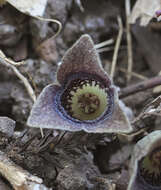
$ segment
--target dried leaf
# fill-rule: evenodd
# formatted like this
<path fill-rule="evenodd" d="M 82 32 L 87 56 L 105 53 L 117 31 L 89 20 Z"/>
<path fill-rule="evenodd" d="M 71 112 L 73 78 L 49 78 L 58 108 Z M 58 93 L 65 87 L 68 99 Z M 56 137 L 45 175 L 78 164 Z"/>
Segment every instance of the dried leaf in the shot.
<path fill-rule="evenodd" d="M 17 1 L 13 0 L 5 0 L 21 12 L 31 16 L 42 16 L 44 12 L 47 2 L 47 0 L 15 0 Z"/>
<path fill-rule="evenodd" d="M 145 26 L 149 23 L 151 19 L 155 17 L 155 12 L 160 9 L 161 9 L 161 0 L 154 0 L 156 1 L 148 0 L 137 0 L 137 1 L 132 11 L 132 13 L 130 19 L 130 23 L 133 24 L 135 23 L 138 18 L 141 18 L 140 23 L 140 25 Z"/>

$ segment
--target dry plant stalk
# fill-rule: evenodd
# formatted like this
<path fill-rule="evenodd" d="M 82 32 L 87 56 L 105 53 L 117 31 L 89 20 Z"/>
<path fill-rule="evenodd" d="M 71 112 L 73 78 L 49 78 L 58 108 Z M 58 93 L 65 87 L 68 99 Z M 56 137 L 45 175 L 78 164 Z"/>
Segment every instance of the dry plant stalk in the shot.
<path fill-rule="evenodd" d="M 42 184 L 42 179 L 32 175 L 18 166 L 9 159 L 4 153 L 0 151 L 0 173 L 7 179 L 14 189 L 15 190 L 50 190 Z"/>
<path fill-rule="evenodd" d="M 116 18 L 118 19 L 119 31 L 117 39 L 115 46 L 113 57 L 112 61 L 111 74 L 110 73 L 111 78 L 113 78 L 115 70 L 117 60 L 118 54 L 118 53 L 120 46 L 121 41 L 123 32 L 123 26 L 122 22 L 121 17 Z"/>
<path fill-rule="evenodd" d="M 128 62 L 128 67 L 127 71 L 128 71 L 127 75 L 127 79 L 128 81 L 130 80 L 132 75 L 131 74 L 133 66 L 133 61 L 132 46 L 132 41 L 130 29 L 130 0 L 125 0 L 125 4 L 126 18 L 126 30 L 127 46 Z"/>
<path fill-rule="evenodd" d="M 122 89 L 121 90 L 119 93 L 119 98 L 123 98 L 136 93 L 142 91 L 155 87 L 159 85 L 161 85 L 161 76 L 156 76 L 158 77 L 154 77 L 150 79 L 143 81 L 133 85 L 131 85 Z"/>
<path fill-rule="evenodd" d="M 110 45 L 114 43 L 114 39 L 112 37 L 111 39 L 104 41 L 98 44 L 97 44 L 93 46 L 97 49 L 104 47 L 108 45 Z"/>
<path fill-rule="evenodd" d="M 140 74 L 133 72 L 127 72 L 127 70 L 123 68 L 119 68 L 117 69 L 124 73 L 130 74 L 130 75 L 138 78 L 139 79 L 143 80 L 147 80 L 148 78 Z"/>
<path fill-rule="evenodd" d="M 56 38 L 54 37 L 58 36 L 62 29 L 62 25 L 61 22 L 55 19 L 51 19 L 45 18 L 38 16 L 33 17 L 36 18 L 36 19 L 48 22 L 52 22 L 57 24 L 58 25 L 58 29 L 55 35 L 48 39 L 48 40 L 51 39 Z"/>
<path fill-rule="evenodd" d="M 23 76 L 15 66 L 17 66 L 25 64 L 25 62 L 15 62 L 10 59 L 7 58 L 1 50 L 0 51 L 0 63 L 12 69 L 16 75 L 23 83 L 26 88 L 27 91 L 30 97 L 33 101 L 34 103 L 36 100 L 36 96 L 34 91 L 28 80 Z M 44 136 L 42 128 L 40 128 L 40 130 L 42 137 Z"/>
<path fill-rule="evenodd" d="M 0 58 L 3 59 L 5 60 L 3 61 L 5 61 L 12 65 L 16 66 L 20 66 L 25 64 L 25 62 L 24 61 L 16 62 L 13 61 L 5 56 L 5 55 L 0 49 Z"/>
<path fill-rule="evenodd" d="M 23 76 L 15 66 L 18 66 L 24 64 L 24 62 L 17 62 L 17 63 L 9 59 L 4 55 L 2 51 L 0 51 L 0 63 L 12 69 L 16 75 L 23 83 L 26 88 L 29 95 L 33 101 L 34 103 L 36 100 L 36 96 L 34 91 L 27 79 Z"/>

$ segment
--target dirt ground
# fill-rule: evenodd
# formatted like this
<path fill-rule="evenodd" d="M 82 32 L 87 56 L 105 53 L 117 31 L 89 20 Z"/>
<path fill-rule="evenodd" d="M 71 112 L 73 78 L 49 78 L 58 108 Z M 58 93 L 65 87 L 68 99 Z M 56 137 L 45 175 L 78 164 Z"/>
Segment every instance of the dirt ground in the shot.
<path fill-rule="evenodd" d="M 45 17 L 57 19 L 62 23 L 62 32 L 46 46 L 49 48 L 48 52 L 41 48 L 40 44 L 55 34 L 58 28 L 56 24 L 49 22 L 44 22 L 28 16 L 21 13 L 8 4 L 0 8 L 0 49 L 4 52 L 6 56 L 16 61 L 26 60 L 26 64 L 18 67 L 19 71 L 26 77 L 31 84 L 36 94 L 39 95 L 43 88 L 48 84 L 52 83 L 56 78 L 56 71 L 60 61 L 66 51 L 81 35 L 86 33 L 91 36 L 95 44 L 99 43 L 112 38 L 116 41 L 119 30 L 117 16 L 120 15 L 123 23 L 123 34 L 114 77 L 114 84 L 122 89 L 142 81 L 141 77 L 152 78 L 158 75 L 161 70 L 161 66 L 160 62 L 161 58 L 161 45 L 160 41 L 161 35 L 161 24 L 154 19 L 147 27 L 140 27 L 138 22 L 131 26 L 133 61 L 133 67 L 132 72 L 138 74 L 139 76 L 132 75 L 131 80 L 127 81 L 127 75 L 126 71 L 128 63 L 126 32 L 126 19 L 124 1 L 112 0 L 82 0 L 83 13 L 78 2 L 73 0 L 49 0 L 45 12 Z M 44 137 L 42 138 L 39 129 L 30 128 L 25 124 L 33 104 L 32 100 L 29 96 L 21 80 L 18 79 L 13 70 L 0 64 L 0 116 L 6 116 L 16 121 L 16 126 L 14 132 L 11 136 L 6 135 L 0 133 L 0 150 L 6 153 L 10 159 L 27 171 L 43 179 L 43 183 L 54 190 L 126 190 L 129 180 L 129 162 L 133 148 L 136 142 L 146 134 L 143 133 L 139 134 L 130 142 L 120 140 L 116 134 L 90 134 L 83 132 L 67 132 L 54 130 L 44 129 Z M 121 100 L 130 108 L 131 118 L 132 120 L 141 113 L 145 106 L 161 93 L 154 93 L 153 88 L 127 96 Z M 149 132 L 160 127 L 161 118 L 152 116 L 138 122 L 135 127 L 140 129 L 145 128 Z M 110 72 L 115 44 L 111 44 L 109 49 L 99 53 L 103 66 L 107 72 Z M 0 179 L 11 187 L 2 176 Z M 131 1 L 133 6 L 135 1 Z"/>

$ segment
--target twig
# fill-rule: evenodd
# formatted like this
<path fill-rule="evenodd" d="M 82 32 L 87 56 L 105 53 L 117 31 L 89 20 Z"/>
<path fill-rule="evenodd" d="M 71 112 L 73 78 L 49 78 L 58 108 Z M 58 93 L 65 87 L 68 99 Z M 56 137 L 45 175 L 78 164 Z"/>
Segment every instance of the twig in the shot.
<path fill-rule="evenodd" d="M 84 8 L 81 2 L 81 0 L 75 0 L 76 3 L 82 12 L 84 12 Z"/>
<path fill-rule="evenodd" d="M 127 46 L 128 62 L 128 70 L 127 68 L 128 72 L 127 78 L 128 82 L 131 78 L 131 74 L 133 65 L 133 61 L 132 46 L 132 41 L 130 29 L 129 18 L 130 20 L 130 0 L 125 0 L 125 4 L 126 16 L 126 28 Z"/>
<path fill-rule="evenodd" d="M 97 49 L 98 54 L 99 53 L 113 51 L 114 49 L 114 47 L 105 47 L 103 48 Z M 127 50 L 127 46 L 120 46 L 119 50 Z"/>
<path fill-rule="evenodd" d="M 55 19 L 50 19 L 37 16 L 34 17 L 34 18 L 44 21 L 56 23 L 58 25 L 58 29 L 55 35 L 50 38 L 50 39 L 55 38 L 58 34 L 59 36 L 59 32 L 60 33 L 62 29 L 62 25 L 61 22 Z"/>
<path fill-rule="evenodd" d="M 117 39 L 115 46 L 113 57 L 111 71 L 111 75 L 110 73 L 111 78 L 113 78 L 115 70 L 117 60 L 118 54 L 119 49 L 122 37 L 123 31 L 123 27 L 121 17 L 118 16 L 117 20 L 118 18 L 119 31 Z"/>
<path fill-rule="evenodd" d="M 16 62 L 13 61 L 5 56 L 5 55 L 0 49 L 0 58 L 4 59 L 5 61 L 12 65 L 16 66 L 20 66 L 26 64 L 24 61 Z"/>
<path fill-rule="evenodd" d="M 24 170 L 11 161 L 4 153 L 0 151 L 0 174 L 1 174 L 5 177 L 15 190 L 35 190 L 33 189 L 42 190 L 48 190 L 50 189 L 46 187 L 41 183 L 43 182 L 42 179 L 32 175 L 25 170 Z"/>
<path fill-rule="evenodd" d="M 0 63 L 7 67 L 12 69 L 15 73 L 17 77 L 21 80 L 26 88 L 29 95 L 33 101 L 34 103 L 36 100 L 36 96 L 34 91 L 27 79 L 23 76 L 15 66 L 15 65 L 17 66 L 22 64 L 19 63 L 24 63 L 22 62 L 18 62 L 19 64 L 15 64 L 17 63 L 7 58 L 6 57 L 0 49 Z M 40 128 L 40 130 L 42 137 L 44 136 L 42 128 Z"/>
<path fill-rule="evenodd" d="M 134 72 L 129 72 L 126 70 L 122 68 L 119 68 L 117 69 L 125 73 L 131 74 L 131 76 L 134 76 L 142 80 L 144 80 L 148 79 L 148 78 L 144 76 Z"/>
<path fill-rule="evenodd" d="M 161 85 L 161 76 L 158 76 L 144 81 L 142 82 L 137 83 L 139 84 L 132 85 L 128 87 L 121 89 L 121 90 L 119 94 L 119 98 L 123 98 L 136 93 L 142 91 L 152 88 L 156 86 Z"/>
<path fill-rule="evenodd" d="M 0 58 L 0 63 L 10 68 L 14 71 L 16 75 L 23 83 L 26 88 L 29 95 L 33 101 L 34 103 L 36 100 L 36 96 L 33 89 L 32 88 L 30 84 L 26 78 L 22 75 L 16 67 L 9 62 L 7 62 L 9 61 L 1 57 Z"/>
<path fill-rule="evenodd" d="M 161 116 L 161 106 L 160 108 L 161 100 L 161 96 L 158 96 L 158 97 L 154 99 L 154 100 L 144 107 L 141 113 L 136 117 L 135 118 L 135 119 L 130 123 L 134 125 L 136 123 L 140 120 L 141 120 L 148 117 L 152 115 Z"/>
<path fill-rule="evenodd" d="M 95 49 L 98 49 L 108 45 L 110 45 L 114 43 L 114 40 L 112 39 L 108 39 L 110 40 L 107 40 L 95 45 L 95 47 L 94 45 Z"/>
<path fill-rule="evenodd" d="M 112 47 L 106 47 L 104 48 L 97 49 L 98 54 L 99 53 L 112 51 L 115 49 Z"/>
<path fill-rule="evenodd" d="M 23 76 L 15 66 L 11 65 L 10 64 L 10 68 L 12 68 L 12 69 L 20 80 L 22 81 L 28 92 L 28 93 L 33 101 L 34 103 L 36 101 L 36 97 L 35 93 L 27 79 Z"/>

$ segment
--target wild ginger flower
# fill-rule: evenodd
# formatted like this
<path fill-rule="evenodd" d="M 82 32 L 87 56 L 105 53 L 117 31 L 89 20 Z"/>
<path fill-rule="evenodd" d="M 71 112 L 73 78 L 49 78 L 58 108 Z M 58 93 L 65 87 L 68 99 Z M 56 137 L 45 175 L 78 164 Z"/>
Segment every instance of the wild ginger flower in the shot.
<path fill-rule="evenodd" d="M 131 126 L 128 120 L 119 105 L 118 96 L 117 92 L 110 79 L 106 72 L 103 69 L 99 57 L 95 48 L 92 40 L 89 35 L 83 35 L 66 53 L 62 59 L 62 63 L 58 69 L 57 74 L 57 81 L 53 84 L 51 84 L 44 88 L 33 107 L 27 122 L 28 125 L 32 127 L 36 127 L 58 129 L 70 131 L 78 131 L 83 130 L 87 132 L 92 132 L 96 133 L 107 132 L 128 133 L 132 130 Z"/>
<path fill-rule="evenodd" d="M 131 161 L 130 165 L 131 173 L 131 178 L 129 183 L 128 190 L 160 190 L 161 188 L 161 130 L 159 131 L 160 130 L 153 132 L 139 141 L 136 145 L 134 149 L 134 152 Z"/>

